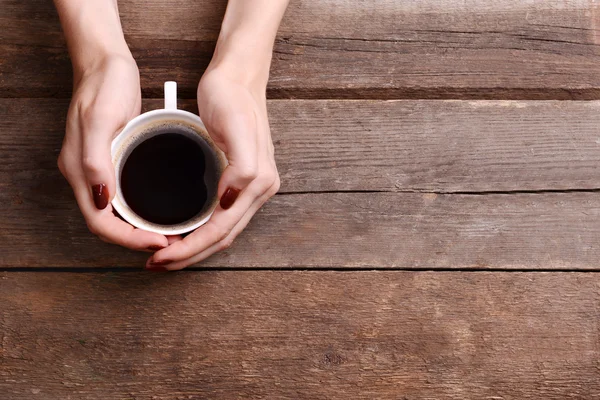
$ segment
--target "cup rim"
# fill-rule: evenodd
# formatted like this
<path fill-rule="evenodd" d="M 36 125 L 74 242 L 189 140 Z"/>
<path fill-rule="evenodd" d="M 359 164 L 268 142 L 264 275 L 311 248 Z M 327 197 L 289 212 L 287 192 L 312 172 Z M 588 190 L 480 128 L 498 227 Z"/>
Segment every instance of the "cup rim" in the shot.
<path fill-rule="evenodd" d="M 117 171 L 116 163 L 123 156 L 117 153 L 123 145 L 127 145 L 126 141 L 132 137 L 132 133 L 142 132 L 153 125 L 153 123 L 160 122 L 161 119 L 178 121 L 188 125 L 195 125 L 207 135 L 199 134 L 217 152 L 219 175 L 222 173 L 227 164 L 227 160 L 223 153 L 214 143 L 208 134 L 205 126 L 200 117 L 188 111 L 177 109 L 156 109 L 141 114 L 130 120 L 113 140 L 111 144 L 111 156 L 116 175 Z M 214 201 L 209 212 L 201 219 L 191 224 L 182 223 L 170 226 L 162 226 L 158 224 L 154 224 L 143 219 L 127 206 L 120 189 L 120 177 L 115 176 L 116 192 L 111 203 L 115 211 L 128 223 L 137 228 L 156 233 L 166 235 L 177 235 L 190 232 L 205 224 L 211 217 L 219 201 Z M 152 117 L 160 119 L 152 121 Z M 170 120 L 168 116 L 175 117 Z"/>

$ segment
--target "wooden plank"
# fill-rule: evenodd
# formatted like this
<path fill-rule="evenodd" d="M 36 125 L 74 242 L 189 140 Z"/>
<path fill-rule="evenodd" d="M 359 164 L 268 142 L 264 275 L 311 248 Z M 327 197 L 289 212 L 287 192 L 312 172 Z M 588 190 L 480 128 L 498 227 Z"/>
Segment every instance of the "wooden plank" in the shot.
<path fill-rule="evenodd" d="M 600 102 L 454 101 L 294 101 L 274 101 L 269 104 L 277 159 L 283 182 L 282 191 L 375 190 L 457 192 L 587 189 L 600 188 L 600 177 L 596 172 L 600 162 Z"/>
<path fill-rule="evenodd" d="M 66 273 L 1 273 L 0 302 L 3 306 L 0 322 L 0 392 L 10 400 L 81 398 L 92 399 L 201 399 L 262 398 L 293 399 L 317 398 L 390 399 L 442 398 L 595 399 L 600 398 L 600 329 L 600 276 L 596 273 L 514 273 L 302 272 L 240 271 L 204 273 L 192 272 L 164 275 L 133 273 L 76 274 Z"/>
<path fill-rule="evenodd" d="M 293 1 L 280 29 L 275 49 L 269 95 L 273 97 L 330 98 L 502 98 L 525 99 L 599 99 L 600 71 L 596 67 L 600 62 L 598 25 L 600 20 L 599 5 L 587 0 L 535 0 L 524 2 L 517 0 L 500 0 L 492 2 L 444 0 L 410 1 L 382 0 L 356 3 L 343 0 Z M 194 97 L 197 82 L 210 59 L 224 10 L 225 0 L 208 0 L 200 3 L 181 1 L 166 3 L 162 0 L 121 0 L 119 4 L 127 39 L 140 66 L 145 97 L 160 97 L 162 81 L 176 78 L 185 97 Z M 71 79 L 68 59 L 56 15 L 50 2 L 39 0 L 26 1 L 0 0 L 0 47 L 0 97 L 69 97 Z"/>
<path fill-rule="evenodd" d="M 312 268 L 317 267 L 344 268 L 410 268 L 443 269 L 451 268 L 488 269 L 596 269 L 600 258 L 600 199 L 596 193 L 561 193 L 498 195 L 450 195 L 395 193 L 313 193 L 276 196 L 261 210 L 231 248 L 203 262 L 202 267 Z M 65 184 L 60 179 L 50 180 L 46 178 L 29 192 L 24 191 L 14 194 L 14 199 L 0 194 L 3 204 L 9 205 L 0 210 L 0 267 L 99 267 L 128 266 L 141 268 L 148 254 L 135 253 L 101 242 L 89 233 Z M 36 197 L 29 197 L 31 192 L 50 190 Z"/>
<path fill-rule="evenodd" d="M 351 190 L 461 192 L 569 190 L 600 189 L 600 175 L 596 172 L 600 161 L 600 102 L 466 101 L 299 101 L 269 101 L 269 109 L 278 166 L 282 180 L 282 192 L 343 191 Z M 0 99 L 0 145 L 2 149 L 0 187 L 29 182 L 45 176 L 52 180 L 57 176 L 55 164 L 64 133 L 68 100 L 20 99 Z M 196 101 L 183 101 L 180 106 L 197 114 Z M 144 102 L 145 110 L 162 107 L 162 101 L 152 100 Z M 35 176 L 24 177 L 27 171 L 36 171 Z"/>
<path fill-rule="evenodd" d="M 270 102 L 276 148 L 285 195 L 276 197 L 263 209 L 231 249 L 201 264 L 207 267 L 305 267 L 496 268 L 595 268 L 599 259 L 600 201 L 594 190 L 600 187 L 595 169 L 598 164 L 598 103 L 522 102 L 466 102 L 274 101 Z M 145 256 L 104 244 L 88 233 L 68 186 L 54 164 L 60 147 L 67 100 L 0 99 L 0 227 L 0 267 L 35 267 L 128 266 L 141 267 Z M 516 191 L 547 191 L 543 193 L 476 194 L 495 190 Z M 386 193 L 327 193 L 346 190 L 393 191 Z M 442 192 L 473 192 L 473 194 L 442 194 Z M 145 104 L 149 109 L 157 105 L 156 101 Z M 577 193 L 581 188 L 591 193 Z"/>

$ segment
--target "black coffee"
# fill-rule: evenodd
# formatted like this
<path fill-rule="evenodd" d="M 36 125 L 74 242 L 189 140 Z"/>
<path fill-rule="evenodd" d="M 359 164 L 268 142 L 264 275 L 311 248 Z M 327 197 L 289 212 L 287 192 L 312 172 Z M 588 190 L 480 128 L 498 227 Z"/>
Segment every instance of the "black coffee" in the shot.
<path fill-rule="evenodd" d="M 121 185 L 124 198 L 129 207 L 142 218 L 153 223 L 164 225 L 172 225 L 181 223 L 189 220 L 201 212 L 207 201 L 207 188 L 204 180 L 205 166 L 205 155 L 200 145 L 191 139 L 181 134 L 168 132 L 157 135 L 141 143 L 134 149 L 126 160 L 121 173 Z"/>

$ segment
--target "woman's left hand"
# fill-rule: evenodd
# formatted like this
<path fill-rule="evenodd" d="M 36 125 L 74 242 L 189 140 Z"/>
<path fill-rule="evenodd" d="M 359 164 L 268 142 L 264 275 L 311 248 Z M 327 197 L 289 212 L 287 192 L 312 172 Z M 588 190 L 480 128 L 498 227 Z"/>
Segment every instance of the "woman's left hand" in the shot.
<path fill-rule="evenodd" d="M 266 105 L 265 85 L 256 85 L 242 80 L 238 74 L 229 69 L 216 67 L 208 70 L 201 79 L 197 92 L 199 113 L 210 135 L 216 144 L 225 154 L 229 163 L 224 171 L 219 183 L 218 192 L 220 203 L 208 222 L 186 237 L 157 252 L 147 261 L 146 268 L 152 270 L 178 270 L 199 262 L 217 252 L 228 248 L 264 203 L 278 191 L 280 182 L 274 158 L 274 150 L 271 138 Z"/>

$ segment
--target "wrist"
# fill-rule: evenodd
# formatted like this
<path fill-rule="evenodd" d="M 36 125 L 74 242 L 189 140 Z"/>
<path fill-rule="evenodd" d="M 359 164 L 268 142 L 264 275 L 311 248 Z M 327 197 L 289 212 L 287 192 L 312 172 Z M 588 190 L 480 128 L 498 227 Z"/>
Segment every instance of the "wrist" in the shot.
<path fill-rule="evenodd" d="M 106 82 L 104 77 L 113 76 L 128 77 L 128 82 L 139 86 L 139 72 L 135 61 L 133 57 L 115 53 L 105 53 L 95 58 L 94 63 L 80 69 L 74 70 L 73 87 L 74 94 L 82 87 L 86 86 L 88 82 Z"/>
<path fill-rule="evenodd" d="M 121 31 L 108 34 L 102 34 L 94 35 L 94 32 L 82 35 L 86 39 L 80 44 L 70 47 L 70 51 L 74 75 L 76 77 L 86 73 L 88 71 L 97 69 L 108 60 L 118 59 L 135 63 L 132 55 L 126 43 Z"/>
<path fill-rule="evenodd" d="M 258 89 L 265 91 L 268 80 L 274 42 L 278 27 L 289 0 L 257 0 L 252 2 L 245 0 L 229 0 L 214 54 L 208 70 L 217 69 L 224 72 L 237 82 Z"/>
<path fill-rule="evenodd" d="M 232 80 L 255 91 L 265 91 L 268 82 L 271 59 L 271 51 L 253 51 L 251 46 L 247 46 L 241 41 L 236 41 L 234 37 L 226 40 L 219 39 L 213 57 L 206 72 L 217 71 L 225 75 Z"/>
<path fill-rule="evenodd" d="M 96 49 L 85 57 L 80 58 L 72 57 L 74 84 L 76 85 L 87 75 L 93 74 L 98 71 L 102 71 L 108 64 L 116 64 L 126 68 L 133 68 L 137 69 L 137 65 L 129 50 L 123 51 L 116 49 L 108 49 L 101 47 L 97 47 Z"/>
<path fill-rule="evenodd" d="M 112 57 L 117 57 L 125 59 L 132 57 L 123 35 L 116 1 L 94 0 L 55 0 L 56 5 L 64 32 L 72 62 L 75 76 L 83 74 L 87 71 L 92 70 Z"/>

